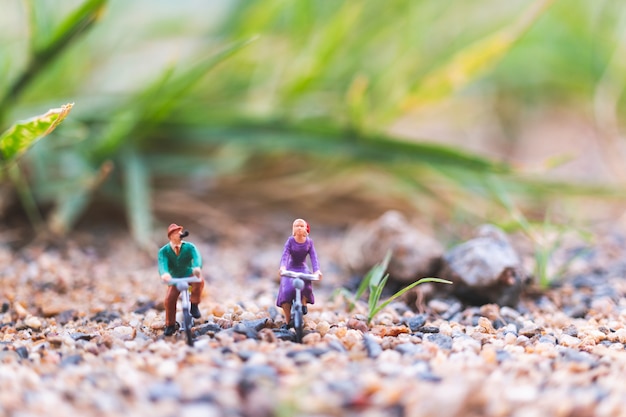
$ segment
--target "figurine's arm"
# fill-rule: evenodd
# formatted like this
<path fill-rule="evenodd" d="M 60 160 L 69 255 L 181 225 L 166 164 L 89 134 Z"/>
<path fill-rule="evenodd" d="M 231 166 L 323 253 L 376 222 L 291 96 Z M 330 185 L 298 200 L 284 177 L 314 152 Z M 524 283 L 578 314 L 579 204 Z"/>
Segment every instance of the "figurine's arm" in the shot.
<path fill-rule="evenodd" d="M 310 239 L 311 245 L 310 244 L 309 254 L 313 271 L 315 272 L 313 273 L 318 275 L 320 280 L 321 280 L 323 276 L 320 270 L 318 259 L 315 249 L 314 244 L 312 239 Z"/>
<path fill-rule="evenodd" d="M 196 277 L 200 278 L 201 274 L 202 263 L 202 259 L 200 253 L 194 244 L 190 244 L 192 249 L 192 260 L 191 265 L 193 273 Z"/>
<path fill-rule="evenodd" d="M 168 266 L 167 257 L 163 248 L 159 251 L 158 256 L 158 269 L 160 277 L 164 282 L 169 282 L 171 279 L 171 275 L 168 270 Z"/>
<path fill-rule="evenodd" d="M 283 253 L 281 257 L 279 273 L 281 276 L 283 272 L 287 270 L 287 267 L 289 263 L 290 255 L 290 243 L 288 238 L 284 246 Z"/>

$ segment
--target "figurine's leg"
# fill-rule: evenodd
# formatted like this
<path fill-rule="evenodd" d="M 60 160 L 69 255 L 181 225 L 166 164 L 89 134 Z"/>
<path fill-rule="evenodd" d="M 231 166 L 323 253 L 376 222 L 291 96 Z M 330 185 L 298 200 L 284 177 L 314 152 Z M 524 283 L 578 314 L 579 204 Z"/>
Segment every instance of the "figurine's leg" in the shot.
<path fill-rule="evenodd" d="M 308 312 L 308 306 L 307 308 L 308 301 L 307 297 L 303 296 L 302 298 L 302 302 L 303 308 L 302 306 L 303 313 L 305 316 Z"/>
<path fill-rule="evenodd" d="M 283 303 L 281 306 L 283 310 L 285 318 L 286 323 L 289 324 L 291 319 L 291 303 Z"/>
<path fill-rule="evenodd" d="M 200 302 L 204 287 L 204 280 L 203 280 L 199 282 L 195 282 L 191 284 L 192 289 L 190 295 L 190 302 L 193 304 L 199 304 Z"/>
<path fill-rule="evenodd" d="M 204 286 L 204 280 L 196 283 L 192 283 L 191 286 L 190 303 L 191 301 L 191 311 L 190 309 L 191 314 L 194 318 L 198 319 L 202 316 L 199 310 L 199 305 Z"/>
<path fill-rule="evenodd" d="M 176 309 L 176 305 L 179 294 L 179 292 L 174 285 L 168 287 L 164 302 L 166 313 L 166 326 L 171 326 L 175 324 Z"/>

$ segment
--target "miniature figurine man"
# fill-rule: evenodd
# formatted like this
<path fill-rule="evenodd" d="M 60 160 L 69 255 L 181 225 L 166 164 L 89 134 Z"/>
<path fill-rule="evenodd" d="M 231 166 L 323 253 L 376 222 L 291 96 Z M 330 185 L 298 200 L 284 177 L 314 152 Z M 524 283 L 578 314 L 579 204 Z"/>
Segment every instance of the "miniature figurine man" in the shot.
<path fill-rule="evenodd" d="M 285 270 L 290 270 L 296 272 L 300 272 L 311 273 L 306 263 L 307 254 L 310 257 L 311 265 L 316 274 L 322 279 L 322 274 L 319 268 L 318 260 L 313 241 L 309 236 L 310 231 L 310 227 L 306 221 L 302 219 L 296 219 L 292 225 L 292 234 L 286 241 L 281 259 L 280 266 L 279 275 L 283 274 Z M 295 289 L 293 286 L 293 280 L 287 277 L 281 277 L 279 292 L 276 303 L 277 306 L 282 307 L 287 325 L 291 327 L 291 305 L 295 295 Z M 307 303 L 314 304 L 315 301 L 311 281 L 305 281 L 302 293 L 303 314 L 307 314 Z"/>
<path fill-rule="evenodd" d="M 187 277 L 194 275 L 201 279 L 201 274 L 202 260 L 199 252 L 194 244 L 181 240 L 189 234 L 186 232 L 182 233 L 183 227 L 173 223 L 168 226 L 167 233 L 169 243 L 165 245 L 159 250 L 158 257 L 158 268 L 161 279 L 167 284 L 173 279 Z M 176 329 L 176 324 L 175 317 L 177 300 L 179 296 L 179 292 L 176 287 L 172 285 L 168 285 L 164 303 L 166 312 L 166 324 L 164 335 L 169 336 L 175 333 Z M 192 283 L 190 298 L 191 306 L 190 313 L 195 319 L 200 318 L 199 304 L 204 286 L 204 282 L 202 279 L 200 282 Z"/>

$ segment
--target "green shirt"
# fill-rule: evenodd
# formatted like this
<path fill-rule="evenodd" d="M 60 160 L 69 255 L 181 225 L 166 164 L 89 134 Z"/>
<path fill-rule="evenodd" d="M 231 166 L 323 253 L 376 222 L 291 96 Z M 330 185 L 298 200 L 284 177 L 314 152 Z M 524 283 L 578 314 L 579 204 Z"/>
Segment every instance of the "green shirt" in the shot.
<path fill-rule="evenodd" d="M 202 268 L 202 260 L 199 252 L 194 244 L 182 241 L 179 256 L 176 255 L 172 247 L 169 242 L 159 250 L 158 257 L 158 262 L 159 274 L 169 273 L 174 278 L 179 278 L 192 276 L 193 268 Z"/>

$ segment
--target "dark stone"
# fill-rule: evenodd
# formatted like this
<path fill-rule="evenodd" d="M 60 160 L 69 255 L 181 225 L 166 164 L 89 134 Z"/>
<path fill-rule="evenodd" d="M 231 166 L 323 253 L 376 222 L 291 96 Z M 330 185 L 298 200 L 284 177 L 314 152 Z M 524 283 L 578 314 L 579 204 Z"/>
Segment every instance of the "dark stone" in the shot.
<path fill-rule="evenodd" d="M 234 327 L 233 325 L 233 331 L 236 333 L 246 335 L 247 338 L 254 339 L 258 339 L 258 333 L 254 328 L 244 325 L 246 324 L 241 323 L 237 323 Z"/>
<path fill-rule="evenodd" d="M 437 345 L 441 348 L 447 350 L 451 350 L 453 342 L 451 337 L 449 336 L 437 333 L 433 333 L 435 334 L 430 334 L 426 337 L 428 341 Z"/>
<path fill-rule="evenodd" d="M 61 312 L 56 316 L 56 320 L 59 324 L 64 325 L 76 319 L 76 314 L 75 310 L 71 309 L 67 310 L 65 310 Z"/>
<path fill-rule="evenodd" d="M 560 357 L 566 361 L 573 362 L 584 363 L 594 367 L 598 364 L 598 360 L 592 355 L 586 352 L 579 351 L 571 348 L 565 348 L 560 351 Z"/>
<path fill-rule="evenodd" d="M 367 352 L 368 353 L 368 357 L 372 358 L 376 358 L 377 357 L 381 354 L 383 349 L 381 347 L 374 339 L 373 337 L 367 334 L 366 333 L 363 337 L 363 341 Z"/>
<path fill-rule="evenodd" d="M 457 302 L 456 302 L 451 305 L 450 306 L 446 312 L 441 315 L 441 318 L 445 320 L 449 320 L 454 316 L 461 312 L 461 311 L 463 307 L 461 303 Z"/>
<path fill-rule="evenodd" d="M 331 350 L 324 348 L 313 347 L 308 349 L 289 351 L 286 355 L 286 356 L 292 358 L 302 353 L 309 354 L 315 357 L 319 357 L 329 352 Z"/>
<path fill-rule="evenodd" d="M 343 344 L 337 340 L 331 340 L 328 345 L 329 348 L 333 350 L 341 353 L 345 353 L 347 351 Z"/>
<path fill-rule="evenodd" d="M 15 349 L 15 351 L 21 359 L 28 359 L 29 355 L 28 349 L 26 347 L 22 346 Z"/>
<path fill-rule="evenodd" d="M 100 311 L 90 319 L 97 322 L 109 323 L 117 319 L 120 319 L 121 317 L 119 313 L 112 311 Z"/>
<path fill-rule="evenodd" d="M 149 387 L 148 392 L 148 398 L 152 401 L 156 402 L 161 400 L 168 399 L 180 400 L 182 395 L 182 391 L 180 387 L 175 383 L 171 381 L 167 381 L 163 383 L 156 383 Z"/>
<path fill-rule="evenodd" d="M 276 386 L 278 377 L 277 371 L 269 365 L 251 365 L 244 367 L 241 373 L 241 376 L 237 384 L 237 391 L 242 398 L 246 398 L 249 394 L 261 385 L 272 387 Z"/>
<path fill-rule="evenodd" d="M 442 378 L 440 376 L 436 375 L 430 371 L 425 371 L 427 372 L 420 373 L 418 376 L 421 380 L 429 382 L 434 382 L 436 383 L 441 382 Z"/>
<path fill-rule="evenodd" d="M 134 312 L 134 313 L 139 314 L 144 314 L 148 312 L 150 310 L 155 308 L 156 304 L 154 301 L 149 301 L 145 303 L 138 302 L 138 307 Z"/>
<path fill-rule="evenodd" d="M 553 335 L 543 335 L 539 338 L 539 342 L 542 343 L 548 343 L 554 345 L 556 345 L 557 341 L 556 337 Z"/>
<path fill-rule="evenodd" d="M 434 326 L 424 326 L 419 329 L 422 333 L 439 333 L 439 328 Z"/>
<path fill-rule="evenodd" d="M 578 331 L 576 327 L 573 324 L 563 329 L 563 333 L 573 337 L 578 337 Z"/>
<path fill-rule="evenodd" d="M 263 319 L 253 320 L 247 320 L 242 322 L 243 325 L 247 328 L 252 329 L 257 332 L 266 327 L 269 320 L 268 318 L 261 318 Z"/>
<path fill-rule="evenodd" d="M 396 345 L 394 349 L 404 355 L 405 354 L 413 354 L 418 353 L 420 349 L 419 350 L 418 345 L 411 343 L 402 343 L 397 345 Z"/>
<path fill-rule="evenodd" d="M 81 333 L 74 333 L 70 334 L 70 336 L 74 341 L 83 340 L 88 341 L 94 338 L 94 335 L 92 335 Z"/>
<path fill-rule="evenodd" d="M 507 322 L 500 318 L 496 318 L 493 322 L 493 326 L 495 329 L 499 329 L 505 327 L 507 324 Z"/>
<path fill-rule="evenodd" d="M 83 357 L 78 354 L 74 354 L 76 355 L 71 355 L 66 357 L 61 360 L 60 366 L 63 367 L 69 366 L 76 365 L 82 362 L 83 361 Z"/>
<path fill-rule="evenodd" d="M 405 322 L 408 326 L 410 328 L 411 332 L 415 332 L 419 330 L 426 322 L 426 318 L 428 317 L 424 314 L 420 314 L 406 319 Z"/>
<path fill-rule="evenodd" d="M 497 350 L 496 353 L 496 360 L 500 363 L 504 361 L 510 360 L 513 358 L 512 357 L 510 353 L 504 350 Z"/>
<path fill-rule="evenodd" d="M 273 331 L 277 338 L 281 340 L 296 342 L 296 337 L 295 333 L 287 329 L 273 329 Z"/>
<path fill-rule="evenodd" d="M 563 312 L 567 315 L 572 318 L 585 318 L 588 311 L 588 307 L 584 305 L 576 305 L 572 306 L 567 306 L 563 308 Z"/>
<path fill-rule="evenodd" d="M 193 333 L 195 337 L 201 336 L 207 334 L 211 336 L 212 336 L 216 333 L 222 331 L 222 328 L 218 325 L 214 323 L 208 323 L 201 326 L 196 327 Z"/>
<path fill-rule="evenodd" d="M 254 352 L 245 350 L 247 351 L 241 351 L 237 352 L 237 356 L 243 361 L 245 362 L 249 360 L 254 354 Z"/>

